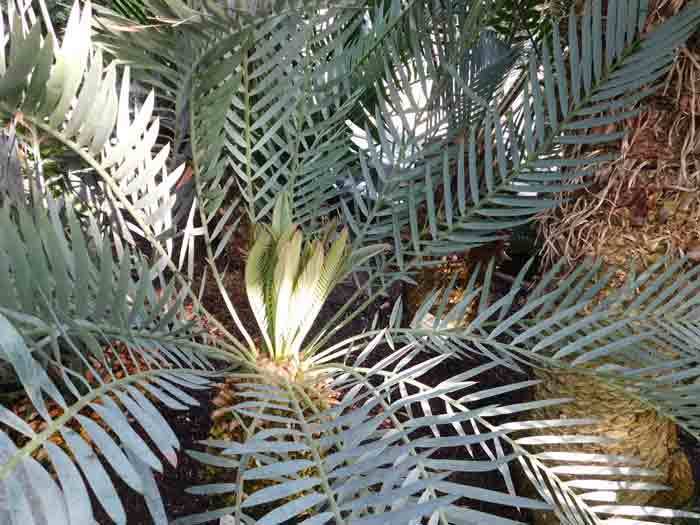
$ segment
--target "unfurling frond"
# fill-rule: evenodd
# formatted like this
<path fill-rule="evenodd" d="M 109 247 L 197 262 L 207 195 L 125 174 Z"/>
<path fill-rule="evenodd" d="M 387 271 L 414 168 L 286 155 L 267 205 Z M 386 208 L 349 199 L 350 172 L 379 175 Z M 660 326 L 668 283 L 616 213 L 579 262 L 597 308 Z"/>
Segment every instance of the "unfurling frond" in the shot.
<path fill-rule="evenodd" d="M 304 240 L 302 233 L 292 219 L 288 195 L 284 192 L 276 202 L 271 227 L 259 226 L 254 243 L 247 260 L 245 273 L 247 295 L 266 344 L 269 356 L 274 359 L 291 359 L 298 362 L 302 345 L 322 307 L 333 288 L 355 268 L 353 264 L 386 248 L 381 245 L 367 247 L 364 251 L 353 256 L 348 241 L 348 233 L 345 229 L 338 234 L 333 230 L 334 223 L 330 223 L 318 240 Z"/>

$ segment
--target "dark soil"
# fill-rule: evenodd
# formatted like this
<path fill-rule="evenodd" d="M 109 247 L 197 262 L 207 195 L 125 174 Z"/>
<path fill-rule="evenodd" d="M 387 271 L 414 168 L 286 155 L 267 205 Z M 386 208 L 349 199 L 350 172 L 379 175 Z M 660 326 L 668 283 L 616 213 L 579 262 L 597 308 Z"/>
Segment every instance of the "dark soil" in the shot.
<path fill-rule="evenodd" d="M 207 497 L 191 495 L 185 492 L 187 488 L 195 485 L 215 482 L 209 474 L 205 474 L 203 465 L 189 457 L 184 451 L 190 449 L 203 449 L 197 442 L 207 439 L 212 425 L 210 414 L 213 409 L 211 402 L 214 395 L 214 389 L 187 392 L 199 401 L 200 405 L 188 411 L 175 411 L 161 405 L 159 409 L 179 438 L 181 448 L 176 469 L 161 457 L 164 466 L 163 473 L 154 473 L 169 520 L 213 510 L 220 507 Z M 244 239 L 237 239 L 230 243 L 227 269 L 224 279 L 226 289 L 243 323 L 249 330 L 257 326 L 247 301 L 243 281 Z M 125 484 L 114 474 L 112 479 L 128 516 L 128 525 L 149 525 L 153 523 L 143 497 Z M 381 300 L 356 317 L 332 339 L 336 341 L 368 328 L 375 313 L 379 314 L 379 323 L 386 323 L 394 300 L 401 294 L 398 287 L 390 298 Z M 202 300 L 206 308 L 232 333 L 239 335 L 213 279 L 209 275 Z M 336 288 L 319 315 L 317 326 L 324 326 L 341 307 L 348 303 L 356 289 L 350 284 L 343 284 Z M 109 525 L 113 523 L 93 497 L 96 521 L 101 525 Z M 139 426 L 134 428 L 146 441 L 151 441 Z M 217 519 L 204 525 L 218 525 Z M 193 288 L 198 289 L 198 282 Z"/>
<path fill-rule="evenodd" d="M 160 406 L 162 412 L 180 439 L 181 447 L 178 467 L 174 468 L 163 460 L 164 469 L 162 474 L 156 473 L 155 477 L 170 520 L 220 508 L 220 503 L 207 497 L 188 495 L 186 489 L 194 485 L 217 482 L 209 473 L 205 474 L 203 466 L 183 452 L 188 449 L 201 449 L 197 442 L 208 438 L 212 423 L 210 416 L 212 409 L 211 401 L 214 394 L 213 389 L 190 392 L 199 402 L 199 406 L 187 412 L 174 411 Z M 246 327 L 256 327 L 255 321 L 248 307 L 242 276 L 244 256 L 240 243 L 233 242 L 230 247 L 234 252 L 229 254 L 225 285 L 242 321 Z M 334 341 L 368 328 L 375 314 L 379 316 L 379 326 L 386 326 L 394 301 L 403 293 L 400 286 L 391 290 L 390 296 L 375 302 L 335 336 Z M 111 476 L 127 512 L 129 525 L 149 525 L 153 523 L 143 498 L 120 481 L 117 476 Z M 203 298 L 205 305 L 232 333 L 237 333 L 234 325 L 223 302 L 213 280 L 209 277 Z M 531 521 L 529 511 L 479 501 L 465 500 L 460 502 L 472 509 L 527 523 Z M 455 482 L 505 492 L 506 488 L 503 478 L 498 471 L 474 474 L 462 473 L 450 479 Z M 337 287 L 318 318 L 318 325 L 325 325 L 337 311 L 348 303 L 355 289 L 350 283 Z M 450 359 L 431 371 L 427 382 L 436 384 L 468 368 L 483 364 L 477 360 Z M 494 368 L 476 378 L 479 389 L 525 380 L 506 368 Z M 435 459 L 488 459 L 486 452 L 474 447 L 472 457 L 462 448 L 440 450 Z M 519 390 L 497 398 L 487 399 L 484 403 L 512 404 L 529 400 L 531 393 L 526 390 Z M 508 274 L 515 274 L 523 261 L 515 260 L 511 271 L 506 263 L 501 266 L 505 279 L 492 291 L 496 295 L 502 295 L 508 290 Z M 97 502 L 92 502 L 99 525 L 112 524 Z M 210 521 L 205 525 L 219 525 L 217 521 Z M 513 476 L 517 482 L 518 472 L 511 472 Z M 142 430 L 137 428 L 140 434 L 147 439 Z M 694 467 L 700 469 L 696 460 Z M 356 311 L 354 306 L 349 312 Z M 697 450 L 693 456 L 698 457 Z"/>
<path fill-rule="evenodd" d="M 184 489 L 203 482 L 201 475 L 202 465 L 185 454 L 184 450 L 197 448 L 197 441 L 207 439 L 211 425 L 209 417 L 209 403 L 213 393 L 210 389 L 188 392 L 199 401 L 200 406 L 188 411 L 174 411 L 160 405 L 161 412 L 171 425 L 175 434 L 179 437 L 181 446 L 177 468 L 173 468 L 168 462 L 161 458 L 164 467 L 162 474 L 154 473 L 170 521 L 183 516 L 209 511 L 207 497 L 188 495 Z M 113 474 L 112 479 L 128 516 L 128 525 L 152 525 L 153 521 L 142 496 L 125 485 L 117 476 Z M 97 502 L 93 498 L 93 508 L 99 525 L 112 525 L 112 521 L 108 518 Z M 218 522 L 211 521 L 206 525 L 218 525 Z M 146 437 L 145 433 L 137 427 L 141 436 Z"/>

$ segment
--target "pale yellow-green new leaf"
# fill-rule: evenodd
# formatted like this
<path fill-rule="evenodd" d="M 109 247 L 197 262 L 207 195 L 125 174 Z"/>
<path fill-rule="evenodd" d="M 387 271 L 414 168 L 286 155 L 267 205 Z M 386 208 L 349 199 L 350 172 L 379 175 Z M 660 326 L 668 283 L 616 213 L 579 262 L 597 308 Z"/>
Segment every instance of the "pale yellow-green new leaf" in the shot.
<path fill-rule="evenodd" d="M 289 339 L 288 334 L 293 331 L 294 327 L 290 325 L 290 311 L 292 306 L 291 301 L 295 282 L 299 272 L 299 267 L 303 238 L 302 232 L 297 230 L 288 241 L 278 244 L 278 258 L 275 276 L 278 283 L 277 292 L 275 297 L 276 305 L 274 329 L 275 329 L 275 351 L 284 353 L 286 344 Z"/>
<path fill-rule="evenodd" d="M 300 351 L 303 340 L 311 329 L 314 322 L 334 286 L 341 280 L 347 257 L 348 233 L 345 228 L 333 243 L 327 255 L 319 259 L 314 269 L 313 282 L 309 276 L 308 289 L 305 293 L 303 312 L 304 316 L 299 319 L 299 328 L 295 337 L 294 346 L 297 352 Z M 323 254 L 323 244 L 317 240 L 317 250 Z"/>
<path fill-rule="evenodd" d="M 349 235 L 347 228 L 344 228 L 331 246 L 320 276 L 320 288 L 322 295 L 327 296 L 335 285 L 337 284 L 342 277 L 342 273 L 348 256 L 347 252 Z"/>
<path fill-rule="evenodd" d="M 292 300 L 292 304 L 294 324 L 294 329 L 291 347 L 293 355 L 298 355 L 304 338 L 310 329 L 315 317 L 312 313 L 318 300 L 315 295 L 316 285 L 324 264 L 325 256 L 322 242 L 308 243 L 312 254 L 298 279 Z"/>
<path fill-rule="evenodd" d="M 273 211 L 272 222 L 271 228 L 274 236 L 280 236 L 285 232 L 287 232 L 293 225 L 292 209 L 291 205 L 290 198 L 287 192 L 283 192 L 276 201 Z"/>
<path fill-rule="evenodd" d="M 272 351 L 273 347 L 269 334 L 270 325 L 272 321 L 268 316 L 265 293 L 270 253 L 274 248 L 272 236 L 263 228 L 258 228 L 255 235 L 255 241 L 248 255 L 245 268 L 245 279 L 246 291 L 248 299 L 269 351 Z"/>

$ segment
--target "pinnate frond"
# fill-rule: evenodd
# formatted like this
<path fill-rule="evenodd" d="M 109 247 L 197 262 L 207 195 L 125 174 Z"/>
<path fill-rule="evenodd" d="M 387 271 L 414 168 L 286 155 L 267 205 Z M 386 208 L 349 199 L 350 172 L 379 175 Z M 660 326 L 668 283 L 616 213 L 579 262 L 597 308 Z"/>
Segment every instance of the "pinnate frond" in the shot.
<path fill-rule="evenodd" d="M 700 7 L 690 3 L 678 16 L 642 35 L 646 13 L 639 2 L 618 2 L 606 18 L 603 31 L 602 2 L 587 2 L 583 15 L 570 14 L 568 38 L 555 27 L 552 32 L 527 59 L 527 73 L 513 102 L 501 108 L 497 97 L 481 95 L 448 56 L 439 66 L 448 70 L 468 101 L 484 116 L 465 126 L 448 127 L 447 117 L 424 131 L 404 118 L 401 132 L 393 112 L 377 113 L 372 126 L 380 140 L 367 131 L 368 150 L 355 183 L 366 183 L 366 196 L 357 190 L 344 203 L 344 216 L 357 236 L 374 240 L 392 237 L 400 269 L 424 256 L 452 253 L 506 237 L 508 230 L 528 222 L 539 212 L 559 205 L 568 192 L 583 188 L 596 165 L 612 157 L 603 154 L 574 159 L 563 156 L 564 144 L 602 144 L 618 141 L 624 134 L 600 132 L 608 125 L 622 122 L 635 113 L 634 106 L 654 89 L 654 83 L 666 73 L 678 48 L 698 26 Z M 394 89 L 410 97 L 408 81 L 397 81 Z"/>
<path fill-rule="evenodd" d="M 105 226 L 112 228 L 117 249 L 123 251 L 123 241 L 135 245 L 134 234 L 163 245 L 164 253 L 172 254 L 176 209 L 176 186 L 183 172 L 184 166 L 171 170 L 165 168 L 170 146 L 158 147 L 159 121 L 153 118 L 154 96 L 148 94 L 140 108 L 132 108 L 130 101 L 130 73 L 128 68 L 119 69 L 115 61 L 106 64 L 101 50 L 94 47 L 92 40 L 92 9 L 90 1 L 83 6 L 76 2 L 61 41 L 51 35 L 42 35 L 42 21 L 16 15 L 8 36 L 0 34 L 6 45 L 1 51 L 6 67 L 0 71 L 0 116 L 14 120 L 40 135 L 48 135 L 79 155 L 87 169 L 83 173 L 86 203 Z M 91 182 L 93 176 L 98 181 L 95 187 Z"/>
<path fill-rule="evenodd" d="M 457 351 L 426 358 L 426 341 L 416 338 L 388 353 L 376 352 L 384 345 L 386 332 L 381 332 L 358 352 L 356 366 L 346 367 L 327 360 L 322 368 L 305 370 L 303 380 L 289 383 L 257 373 L 236 375 L 236 403 L 224 409 L 240 424 L 236 439 L 206 440 L 207 452 L 191 451 L 190 455 L 204 463 L 230 470 L 229 483 L 192 487 L 193 494 L 239 494 L 230 506 L 180 520 L 179 524 L 193 524 L 231 514 L 236 518 L 273 524 L 293 516 L 321 523 L 407 523 L 423 518 L 445 523 L 513 523 L 456 500 L 463 498 L 507 506 L 547 510 L 559 504 L 563 510 L 574 500 L 573 513 L 581 520 L 596 520 L 596 510 L 587 505 L 560 475 L 572 461 L 582 465 L 577 479 L 583 486 L 605 468 L 594 455 L 566 456 L 566 445 L 575 442 L 597 443 L 602 438 L 572 434 L 576 427 L 590 420 L 517 421 L 497 424 L 493 418 L 525 414 L 532 409 L 564 403 L 563 399 L 516 403 L 500 402 L 499 396 L 528 388 L 537 382 L 525 380 L 495 388 L 479 388 L 479 376 L 499 368 L 505 361 L 492 360 L 470 368 Z M 512 464 L 524 461 L 535 474 L 534 483 L 555 488 L 556 494 L 541 501 L 517 495 L 511 473 Z M 476 480 L 485 472 L 499 472 L 504 481 L 505 490 L 485 489 Z M 453 366 L 459 361 L 465 372 L 435 381 L 441 366 Z M 632 458 L 615 458 L 624 473 L 637 474 Z M 266 480 L 272 484 L 246 494 L 257 480 Z M 540 440 L 536 435 L 538 428 L 548 432 Z M 639 490 L 651 489 L 651 484 L 638 483 Z"/>
<path fill-rule="evenodd" d="M 154 269 L 131 253 L 115 261 L 112 244 L 93 227 L 87 235 L 71 210 L 53 205 L 50 211 L 0 208 L 0 221 L 4 233 L 0 242 L 0 263 L 3 289 L 0 295 L 0 361 L 22 387 L 43 424 L 37 431 L 7 407 L 1 407 L 0 449 L 4 458 L 0 467 L 0 486 L 9 503 L 0 510 L 0 518 L 7 523 L 85 523 L 93 521 L 88 488 L 115 523 L 126 523 L 126 512 L 103 463 L 109 464 L 119 478 L 146 498 L 155 523 L 166 523 L 161 497 L 154 489 L 153 470 L 162 471 L 162 456 L 175 466 L 179 441 L 155 404 L 183 410 L 198 403 L 184 389 L 202 389 L 208 380 L 201 375 L 212 368 L 206 353 L 193 339 L 193 324 L 184 317 L 182 298 L 172 286 L 160 292 L 153 286 Z M 155 450 L 136 432 L 134 422 L 153 438 Z M 69 228 L 65 232 L 61 217 L 65 217 Z"/>

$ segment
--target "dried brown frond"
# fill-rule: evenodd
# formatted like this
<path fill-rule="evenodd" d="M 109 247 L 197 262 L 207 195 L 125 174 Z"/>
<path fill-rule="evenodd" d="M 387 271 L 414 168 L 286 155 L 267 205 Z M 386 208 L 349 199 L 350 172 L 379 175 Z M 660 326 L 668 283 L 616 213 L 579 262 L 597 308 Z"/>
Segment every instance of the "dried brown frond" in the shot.
<path fill-rule="evenodd" d="M 542 215 L 539 224 L 545 267 L 563 256 L 572 264 L 590 256 L 599 257 L 612 265 L 648 267 L 664 255 L 699 257 L 700 253 L 700 135 L 698 128 L 700 122 L 700 39 L 692 38 L 682 50 L 656 94 L 648 100 L 642 114 L 617 126 L 595 131 L 607 133 L 624 129 L 630 132 L 619 144 L 620 158 L 600 167 L 589 188 L 558 209 Z M 660 0 L 652 3 L 647 30 L 679 11 L 687 1 L 679 0 Z M 595 153 L 578 147 L 566 152 L 569 157 Z"/>
<path fill-rule="evenodd" d="M 618 146 L 621 154 L 618 159 L 599 168 L 590 186 L 560 208 L 542 215 L 538 226 L 543 245 L 544 267 L 565 256 L 572 269 L 576 263 L 589 256 L 601 258 L 611 267 L 647 269 L 663 256 L 688 256 L 700 262 L 700 112 L 700 40 L 695 34 L 681 51 L 657 92 L 647 101 L 641 114 L 612 129 L 597 130 L 608 133 L 625 129 L 628 133 Z M 565 417 L 598 417 L 598 424 L 576 429 L 581 433 L 620 439 L 612 445 L 572 445 L 571 450 L 638 457 L 644 467 L 658 469 L 660 477 L 646 480 L 666 483 L 673 490 L 623 493 L 617 503 L 676 507 L 685 504 L 693 495 L 696 485 L 687 455 L 680 447 L 677 424 L 646 405 L 592 376 L 575 372 L 537 371 L 542 382 L 535 391 L 535 399 L 572 397 L 572 403 L 539 410 L 537 416 L 546 419 Z M 650 3 L 647 31 L 678 12 L 688 0 L 658 0 Z M 619 269 L 614 282 L 601 293 L 601 298 L 624 282 L 627 273 Z M 554 524 L 551 517 L 536 512 L 536 525 Z M 591 154 L 590 150 L 571 148 L 566 154 L 572 156 Z"/>

